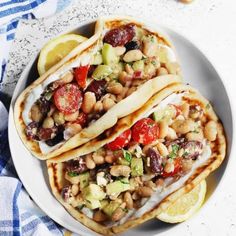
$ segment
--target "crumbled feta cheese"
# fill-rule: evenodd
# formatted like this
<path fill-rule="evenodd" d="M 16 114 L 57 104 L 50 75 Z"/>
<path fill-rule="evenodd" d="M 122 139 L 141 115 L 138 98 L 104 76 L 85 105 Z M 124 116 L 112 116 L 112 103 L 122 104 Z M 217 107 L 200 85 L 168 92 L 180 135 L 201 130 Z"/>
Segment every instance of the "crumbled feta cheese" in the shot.
<path fill-rule="evenodd" d="M 97 174 L 96 181 L 97 179 L 97 184 L 100 186 L 106 186 L 108 182 L 106 178 L 105 177 L 104 178 L 105 174 L 104 172 L 100 172 Z"/>

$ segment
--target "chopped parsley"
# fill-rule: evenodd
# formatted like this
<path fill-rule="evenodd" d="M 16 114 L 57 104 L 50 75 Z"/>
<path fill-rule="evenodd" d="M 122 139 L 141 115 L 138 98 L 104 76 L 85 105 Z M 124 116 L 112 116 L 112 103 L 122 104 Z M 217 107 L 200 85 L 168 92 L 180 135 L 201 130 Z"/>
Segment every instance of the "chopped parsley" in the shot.
<path fill-rule="evenodd" d="M 67 173 L 69 174 L 68 175 L 71 177 L 79 176 L 78 175 L 78 173 L 71 171 Z"/>
<path fill-rule="evenodd" d="M 129 184 L 129 183 L 128 179 L 121 176 L 119 177 L 118 177 L 115 179 L 119 181 L 123 184 Z"/>
<path fill-rule="evenodd" d="M 123 149 L 123 153 L 124 159 L 130 163 L 132 158 L 132 154 L 130 152 Z"/>
<path fill-rule="evenodd" d="M 167 156 L 170 158 L 175 158 L 177 155 L 177 153 L 179 149 L 179 145 L 175 144 L 172 144 L 174 145 L 170 145 L 172 146 L 172 150 L 170 154 Z"/>
<path fill-rule="evenodd" d="M 129 184 L 129 180 L 128 182 L 126 179 L 122 179 L 119 181 L 123 184 Z"/>
<path fill-rule="evenodd" d="M 183 154 L 183 157 L 185 157 L 189 155 L 189 152 L 185 151 Z"/>
<path fill-rule="evenodd" d="M 156 61 L 151 61 L 151 63 L 155 66 L 156 65 Z"/>
<path fill-rule="evenodd" d="M 129 209 L 128 211 L 128 208 L 122 208 L 122 210 L 126 213 L 128 213 Z"/>

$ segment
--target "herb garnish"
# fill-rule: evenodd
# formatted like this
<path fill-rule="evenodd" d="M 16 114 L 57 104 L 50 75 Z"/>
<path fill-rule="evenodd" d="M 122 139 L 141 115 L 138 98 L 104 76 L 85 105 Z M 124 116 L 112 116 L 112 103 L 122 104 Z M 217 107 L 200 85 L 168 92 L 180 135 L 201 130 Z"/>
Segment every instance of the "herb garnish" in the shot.
<path fill-rule="evenodd" d="M 129 209 L 128 211 L 128 208 L 122 208 L 122 210 L 126 213 L 128 213 Z"/>
<path fill-rule="evenodd" d="M 182 156 L 185 157 L 189 155 L 189 152 L 185 151 Z"/>
<path fill-rule="evenodd" d="M 71 177 L 79 176 L 78 175 L 78 173 L 71 171 L 67 173 L 69 174 L 68 175 Z"/>
<path fill-rule="evenodd" d="M 179 145 L 175 144 L 172 144 L 174 145 L 170 145 L 172 146 L 172 150 L 170 154 L 167 156 L 170 158 L 175 158 L 177 155 L 177 153 L 179 149 Z"/>
<path fill-rule="evenodd" d="M 121 176 L 120 176 L 115 179 L 118 181 L 119 181 L 123 184 L 129 184 L 129 183 L 128 179 Z"/>
<path fill-rule="evenodd" d="M 151 61 L 151 63 L 155 66 L 156 65 L 156 61 Z"/>
<path fill-rule="evenodd" d="M 124 159 L 130 163 L 132 158 L 132 154 L 128 151 L 123 149 L 123 153 Z"/>

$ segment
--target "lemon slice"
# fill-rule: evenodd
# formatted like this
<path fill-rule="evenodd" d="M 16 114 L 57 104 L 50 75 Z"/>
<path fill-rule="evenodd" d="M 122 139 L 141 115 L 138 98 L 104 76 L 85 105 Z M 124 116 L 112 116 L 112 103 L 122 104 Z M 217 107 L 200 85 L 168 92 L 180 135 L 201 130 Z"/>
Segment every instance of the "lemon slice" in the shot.
<path fill-rule="evenodd" d="M 81 43 L 85 41 L 87 38 L 80 35 L 72 34 L 66 34 L 58 37 L 49 41 L 42 49 L 40 53 L 37 66 L 40 77 L 43 74 L 54 65 L 57 63 L 70 52 L 77 46 Z"/>
<path fill-rule="evenodd" d="M 188 193 L 187 193 L 180 198 L 174 203 L 164 212 L 157 216 L 158 219 L 165 222 L 170 223 L 179 223 L 184 221 L 190 218 L 193 214 L 197 212 L 197 211 L 202 205 L 204 201 L 206 193 L 207 188 L 206 181 L 204 180 L 200 183 L 193 189 Z"/>

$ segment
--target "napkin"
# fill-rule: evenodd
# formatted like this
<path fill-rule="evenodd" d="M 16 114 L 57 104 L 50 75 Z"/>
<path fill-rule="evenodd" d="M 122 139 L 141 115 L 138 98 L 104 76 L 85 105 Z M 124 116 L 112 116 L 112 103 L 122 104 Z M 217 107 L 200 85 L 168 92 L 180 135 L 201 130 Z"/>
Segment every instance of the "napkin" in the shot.
<path fill-rule="evenodd" d="M 21 19 L 33 19 L 38 18 L 47 17 L 56 13 L 64 9 L 68 5 L 70 4 L 71 0 L 0 0 L 0 84 L 4 80 L 4 76 L 6 69 L 7 62 L 8 56 L 12 41 L 14 40 L 17 27 Z"/>
<path fill-rule="evenodd" d="M 3 236 L 22 236 L 26 236 L 30 235 L 39 236 L 64 235 L 65 230 L 44 214 L 30 198 L 19 179 L 13 165 L 9 148 L 7 128 L 8 118 L 8 112 L 0 100 L 0 235 Z M 4 79 L 7 62 L 8 54 L 18 26 L 21 19 L 32 19 L 44 17 L 52 15 L 63 9 L 69 4 L 71 0 L 0 0 L 0 84 Z"/>

